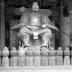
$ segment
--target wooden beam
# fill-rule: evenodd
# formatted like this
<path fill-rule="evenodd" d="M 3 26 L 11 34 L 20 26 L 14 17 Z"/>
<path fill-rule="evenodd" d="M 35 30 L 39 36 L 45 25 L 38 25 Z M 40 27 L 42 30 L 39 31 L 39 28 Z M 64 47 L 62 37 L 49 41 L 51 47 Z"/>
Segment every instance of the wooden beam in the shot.
<path fill-rule="evenodd" d="M 52 14 L 52 11 L 49 9 L 39 9 L 39 12 L 41 12 L 48 15 L 48 16 Z M 19 9 L 15 9 L 14 12 L 16 15 L 22 15 L 22 13 Z M 28 12 L 32 10 L 30 9 L 25 9 L 27 10 L 23 12 Z"/>
<path fill-rule="evenodd" d="M 3 47 L 5 47 L 5 23 L 4 10 L 4 0 L 2 0 L 2 3 L 1 8 L 2 6 L 1 15 L 1 49 L 2 51 Z"/>
<path fill-rule="evenodd" d="M 6 15 L 22 15 L 22 11 L 21 13 L 20 8 L 15 8 L 17 9 L 13 8 L 7 8 L 5 9 Z M 39 12 L 42 12 L 48 15 L 48 16 L 52 14 L 52 11 L 49 9 L 39 9 Z M 31 11 L 31 9 L 27 9 L 23 12 L 27 12 Z"/>

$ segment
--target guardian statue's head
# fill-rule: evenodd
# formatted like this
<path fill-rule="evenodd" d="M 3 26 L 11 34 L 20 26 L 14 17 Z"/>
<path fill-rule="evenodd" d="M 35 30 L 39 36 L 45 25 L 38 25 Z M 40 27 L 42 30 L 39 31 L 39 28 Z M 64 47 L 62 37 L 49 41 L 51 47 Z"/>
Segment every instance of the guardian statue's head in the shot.
<path fill-rule="evenodd" d="M 33 2 L 32 9 L 34 11 L 38 11 L 39 10 L 39 6 L 37 2 Z"/>

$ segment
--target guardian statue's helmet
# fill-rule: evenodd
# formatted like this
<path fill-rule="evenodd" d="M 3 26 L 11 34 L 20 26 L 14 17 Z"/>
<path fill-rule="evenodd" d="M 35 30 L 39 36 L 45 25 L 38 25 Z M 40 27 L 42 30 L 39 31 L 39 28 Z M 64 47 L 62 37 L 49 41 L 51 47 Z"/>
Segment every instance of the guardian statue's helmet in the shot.
<path fill-rule="evenodd" d="M 33 2 L 32 9 L 34 11 L 38 11 L 39 10 L 39 6 L 37 2 Z"/>

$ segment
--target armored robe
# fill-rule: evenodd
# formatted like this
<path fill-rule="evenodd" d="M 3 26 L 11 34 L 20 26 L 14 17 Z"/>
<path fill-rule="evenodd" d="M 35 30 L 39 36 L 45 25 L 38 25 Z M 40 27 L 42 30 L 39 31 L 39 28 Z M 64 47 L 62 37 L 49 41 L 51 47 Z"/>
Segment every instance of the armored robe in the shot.
<path fill-rule="evenodd" d="M 54 24 L 51 23 L 47 15 L 46 15 L 42 13 L 31 11 L 33 12 L 28 12 L 23 14 L 20 20 L 20 24 L 14 25 L 12 28 L 12 30 L 17 31 L 18 29 L 19 33 L 18 34 L 21 39 L 22 39 L 24 46 L 33 46 L 31 45 L 36 46 L 34 45 L 38 46 L 36 45 L 38 40 L 39 43 L 37 43 L 41 45 L 39 46 L 46 46 L 46 47 L 51 45 L 52 43 L 51 44 L 52 33 L 51 29 L 58 30 L 54 25 Z"/>

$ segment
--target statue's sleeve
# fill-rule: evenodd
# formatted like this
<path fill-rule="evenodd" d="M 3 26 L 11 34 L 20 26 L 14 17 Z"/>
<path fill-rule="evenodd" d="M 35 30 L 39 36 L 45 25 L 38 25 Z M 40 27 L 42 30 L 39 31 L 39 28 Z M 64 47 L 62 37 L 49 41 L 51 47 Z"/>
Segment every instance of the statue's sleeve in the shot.
<path fill-rule="evenodd" d="M 20 23 L 24 24 L 22 25 L 27 25 L 29 20 L 27 19 L 29 19 L 29 15 L 27 14 L 23 14 L 20 20 Z"/>
<path fill-rule="evenodd" d="M 42 18 L 42 24 L 47 24 L 51 22 L 49 19 L 49 17 L 45 15 L 43 15 Z"/>

